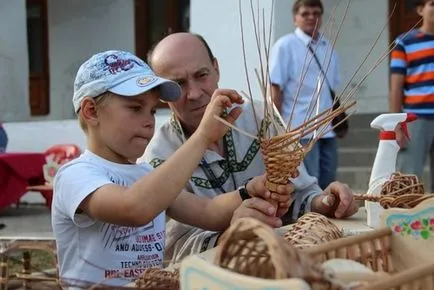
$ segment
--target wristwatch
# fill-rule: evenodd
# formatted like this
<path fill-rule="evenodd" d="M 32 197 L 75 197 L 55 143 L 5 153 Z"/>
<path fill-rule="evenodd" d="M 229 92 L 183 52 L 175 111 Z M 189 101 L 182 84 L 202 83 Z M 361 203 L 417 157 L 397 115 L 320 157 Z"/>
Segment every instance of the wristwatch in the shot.
<path fill-rule="evenodd" d="M 241 199 L 244 200 L 251 198 L 251 196 L 249 194 L 247 190 L 247 186 L 248 182 L 253 178 L 250 178 L 246 180 L 244 184 L 240 187 L 238 189 Z"/>

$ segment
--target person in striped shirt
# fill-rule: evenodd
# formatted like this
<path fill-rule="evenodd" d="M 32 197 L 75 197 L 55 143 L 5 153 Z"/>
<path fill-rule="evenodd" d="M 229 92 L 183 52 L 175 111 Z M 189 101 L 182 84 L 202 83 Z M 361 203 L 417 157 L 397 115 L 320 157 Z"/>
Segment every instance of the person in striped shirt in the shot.
<path fill-rule="evenodd" d="M 389 110 L 393 113 L 404 112 L 415 113 L 418 117 L 418 121 L 408 124 L 408 129 L 411 139 L 410 143 L 399 129 L 397 133 L 397 140 L 401 148 L 397 162 L 397 171 L 409 174 L 416 174 L 421 180 L 427 155 L 429 152 L 431 159 L 431 192 L 434 192 L 433 176 L 434 152 L 433 144 L 434 138 L 434 0 L 413 0 L 417 12 L 422 18 L 422 25 L 418 28 L 402 34 L 395 39 L 396 46 L 392 52 L 390 66 L 390 87 Z"/>

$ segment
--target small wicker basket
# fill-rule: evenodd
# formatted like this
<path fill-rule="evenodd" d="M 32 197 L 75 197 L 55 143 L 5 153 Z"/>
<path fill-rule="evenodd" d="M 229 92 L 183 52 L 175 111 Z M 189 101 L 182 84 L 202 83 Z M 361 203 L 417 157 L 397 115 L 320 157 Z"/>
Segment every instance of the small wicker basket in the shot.
<path fill-rule="evenodd" d="M 342 238 L 343 236 L 343 231 L 339 228 L 325 216 L 314 212 L 310 212 L 302 216 L 284 235 L 284 239 L 291 244 L 296 247 L 301 249 L 324 243 L 330 241 Z"/>

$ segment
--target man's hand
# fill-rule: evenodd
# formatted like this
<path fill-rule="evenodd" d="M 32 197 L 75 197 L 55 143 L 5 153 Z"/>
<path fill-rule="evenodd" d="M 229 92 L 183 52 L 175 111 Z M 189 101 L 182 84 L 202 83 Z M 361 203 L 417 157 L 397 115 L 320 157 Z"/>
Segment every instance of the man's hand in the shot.
<path fill-rule="evenodd" d="M 315 197 L 312 202 L 311 206 L 311 210 L 318 213 L 322 214 L 328 217 L 335 218 L 343 218 L 348 217 L 354 215 L 358 211 L 358 207 L 353 197 L 353 193 L 351 189 L 345 184 L 338 182 L 333 182 L 325 189 L 323 193 Z"/>

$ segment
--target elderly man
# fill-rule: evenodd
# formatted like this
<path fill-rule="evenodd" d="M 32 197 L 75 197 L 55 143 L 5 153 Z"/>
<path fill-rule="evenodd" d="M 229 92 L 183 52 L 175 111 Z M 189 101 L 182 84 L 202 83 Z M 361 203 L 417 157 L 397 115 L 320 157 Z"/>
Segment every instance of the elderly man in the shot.
<path fill-rule="evenodd" d="M 176 33 L 168 36 L 156 44 L 148 56 L 148 61 L 156 73 L 177 82 L 182 88 L 182 94 L 178 102 L 168 103 L 173 113 L 170 120 L 156 131 L 142 159 L 147 161 L 156 167 L 162 163 L 191 136 L 196 129 L 210 100 L 213 93 L 218 87 L 220 73 L 218 63 L 211 50 L 202 37 L 188 33 Z M 234 130 L 230 130 L 220 142 L 214 144 L 206 153 L 186 186 L 186 190 L 198 195 L 211 198 L 217 195 L 237 189 L 252 177 L 264 174 L 265 169 L 258 142 Z M 346 185 L 336 182 L 323 191 L 319 187 L 315 178 L 308 175 L 303 165 L 299 167 L 300 177 L 290 181 L 295 185 L 294 201 L 283 223 L 293 222 L 305 212 L 314 211 L 333 217 L 342 218 L 353 215 L 357 210 L 351 191 Z M 166 257 L 174 262 L 189 254 L 201 252 L 215 246 L 220 233 L 206 231 L 169 220 L 166 229 Z M 236 122 L 236 126 L 253 134 L 258 134 L 256 125 L 252 120 L 252 107 L 249 102 L 243 106 L 243 112 Z M 251 203 L 237 210 L 234 215 L 253 217 L 267 222 L 269 216 L 257 209 Z M 257 116 L 261 117 L 262 102 L 254 103 Z M 260 118 L 258 126 L 265 131 L 267 125 Z"/>

